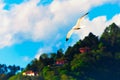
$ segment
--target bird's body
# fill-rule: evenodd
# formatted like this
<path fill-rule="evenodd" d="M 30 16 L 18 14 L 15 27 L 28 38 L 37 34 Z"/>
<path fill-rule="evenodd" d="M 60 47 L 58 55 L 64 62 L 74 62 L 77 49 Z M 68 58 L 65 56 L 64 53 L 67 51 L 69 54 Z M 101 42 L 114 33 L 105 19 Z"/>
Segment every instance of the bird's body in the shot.
<path fill-rule="evenodd" d="M 79 30 L 80 28 L 80 23 L 81 21 L 84 17 L 85 16 L 89 13 L 87 13 L 85 14 L 77 20 L 77 22 L 75 26 L 68 32 L 66 38 L 66 40 L 67 42 L 74 31 L 75 30 Z"/>

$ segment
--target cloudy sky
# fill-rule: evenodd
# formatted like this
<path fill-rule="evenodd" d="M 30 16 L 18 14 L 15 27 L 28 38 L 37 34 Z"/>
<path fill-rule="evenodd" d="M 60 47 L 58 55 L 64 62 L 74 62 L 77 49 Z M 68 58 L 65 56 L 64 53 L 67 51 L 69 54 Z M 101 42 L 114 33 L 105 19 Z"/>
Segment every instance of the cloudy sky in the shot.
<path fill-rule="evenodd" d="M 18 65 L 22 67 L 25 67 L 29 62 L 35 58 L 38 58 L 42 53 L 46 53 L 55 52 L 59 49 L 61 48 L 65 51 L 68 46 L 72 46 L 74 43 L 80 39 L 82 39 L 86 36 L 91 32 L 99 37 L 107 26 L 114 22 L 118 25 L 120 26 L 120 0 L 0 0 L 0 64 L 14 65 L 12 64 Z M 65 40 L 67 32 L 74 26 L 76 22 L 79 17 L 86 13 L 87 12 L 89 12 L 88 16 L 85 17 L 81 23 L 81 26 L 84 26 L 84 28 L 78 31 L 74 32 L 69 41 L 67 43 Z"/>

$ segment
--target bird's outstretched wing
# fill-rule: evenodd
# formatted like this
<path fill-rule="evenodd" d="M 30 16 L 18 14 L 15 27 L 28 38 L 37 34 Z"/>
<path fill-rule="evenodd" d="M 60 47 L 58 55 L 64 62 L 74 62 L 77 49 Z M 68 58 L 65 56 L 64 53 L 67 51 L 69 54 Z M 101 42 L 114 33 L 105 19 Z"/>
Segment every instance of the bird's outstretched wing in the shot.
<path fill-rule="evenodd" d="M 80 23 L 81 21 L 84 17 L 85 16 L 89 13 L 87 13 L 85 14 L 77 20 L 77 22 L 75 26 L 68 32 L 66 38 L 66 40 L 67 42 L 74 31 L 75 30 L 79 30 L 80 28 Z"/>
<path fill-rule="evenodd" d="M 66 40 L 67 41 L 68 41 L 74 30 L 72 29 L 67 33 Z"/>
<path fill-rule="evenodd" d="M 76 24 L 75 27 L 76 28 L 80 28 L 80 23 L 82 20 L 88 13 L 85 14 L 78 19 Z"/>

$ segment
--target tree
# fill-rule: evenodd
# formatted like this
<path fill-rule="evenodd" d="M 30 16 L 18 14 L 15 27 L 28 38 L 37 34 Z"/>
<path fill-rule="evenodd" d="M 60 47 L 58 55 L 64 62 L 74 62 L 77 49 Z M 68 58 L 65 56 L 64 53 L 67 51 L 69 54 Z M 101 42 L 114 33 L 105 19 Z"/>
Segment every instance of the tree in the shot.
<path fill-rule="evenodd" d="M 47 53 L 43 53 L 40 57 L 43 59 L 44 59 L 48 58 L 48 54 Z"/>
<path fill-rule="evenodd" d="M 120 51 L 119 46 L 120 48 L 120 43 L 119 45 L 120 41 L 120 28 L 114 23 L 112 24 L 104 30 L 104 31 L 100 39 L 101 42 L 104 43 L 105 47 L 106 47 L 106 51 L 112 51 L 114 54 L 114 51 Z"/>
<path fill-rule="evenodd" d="M 87 47 L 85 46 L 92 48 L 93 49 L 97 49 L 98 47 L 99 42 L 98 37 L 93 34 L 94 33 L 89 33 L 89 35 L 84 38 L 82 42 L 81 40 L 81 44 L 83 47 Z"/>
<path fill-rule="evenodd" d="M 56 51 L 58 52 L 57 53 L 56 58 L 61 58 L 65 55 L 63 55 L 63 51 L 64 50 L 60 49 Z"/>

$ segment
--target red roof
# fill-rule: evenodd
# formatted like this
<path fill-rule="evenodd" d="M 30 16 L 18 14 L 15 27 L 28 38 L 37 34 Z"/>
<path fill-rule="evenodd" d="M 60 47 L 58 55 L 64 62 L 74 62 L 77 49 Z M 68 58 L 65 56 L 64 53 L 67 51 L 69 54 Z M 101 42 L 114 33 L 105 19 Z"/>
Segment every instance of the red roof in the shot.
<path fill-rule="evenodd" d="M 89 52 L 90 50 L 91 49 L 87 47 L 83 47 L 79 49 L 81 53 Z"/>
<path fill-rule="evenodd" d="M 60 65 L 65 63 L 65 60 L 58 60 L 57 59 L 56 64 Z"/>

